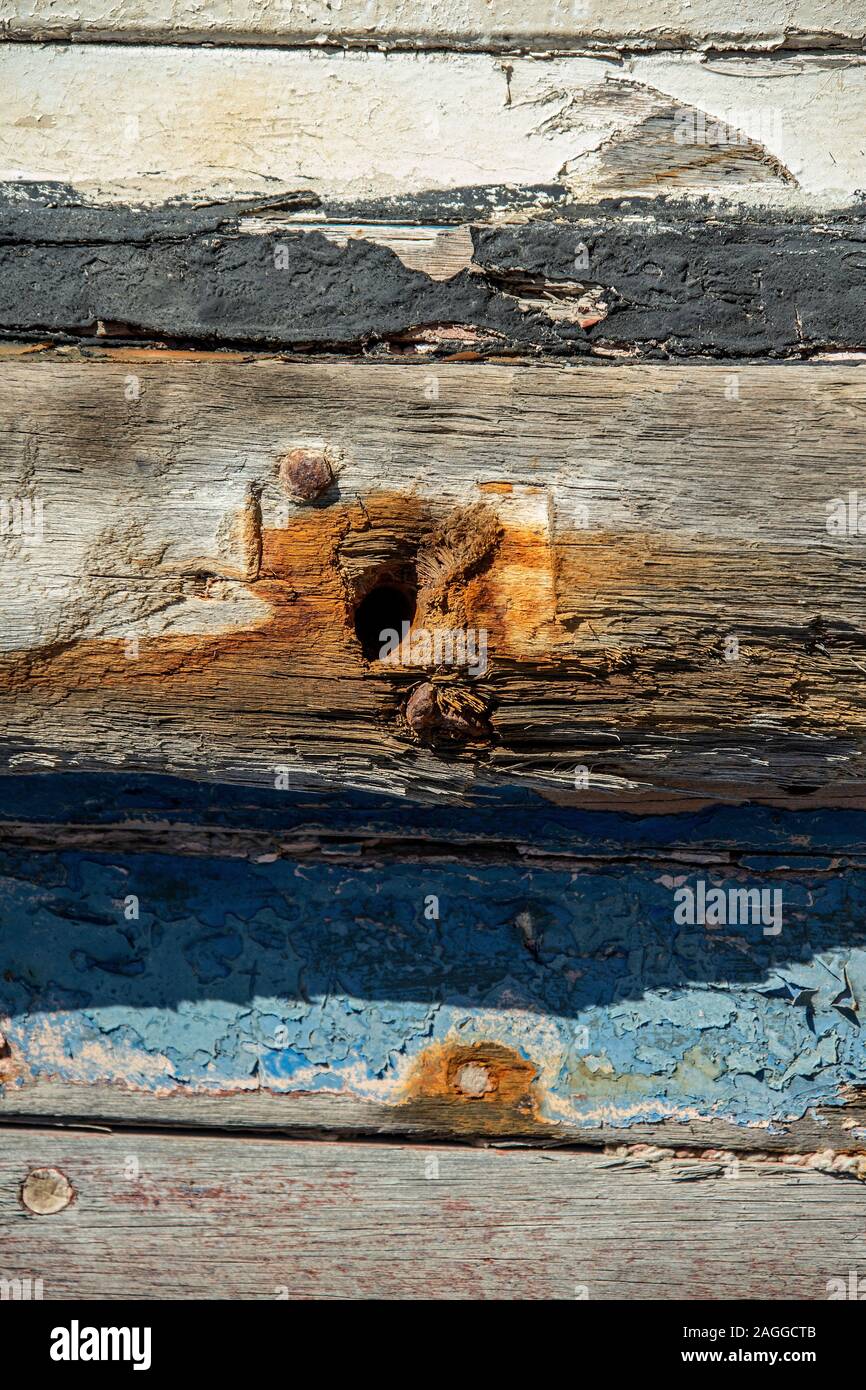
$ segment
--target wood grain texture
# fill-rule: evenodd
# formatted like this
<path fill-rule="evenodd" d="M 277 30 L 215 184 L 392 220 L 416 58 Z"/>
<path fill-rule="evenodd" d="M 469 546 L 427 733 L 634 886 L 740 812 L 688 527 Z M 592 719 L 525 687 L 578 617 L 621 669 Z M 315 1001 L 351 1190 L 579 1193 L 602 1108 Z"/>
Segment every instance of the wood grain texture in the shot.
<path fill-rule="evenodd" d="M 3 362 L 3 475 L 9 495 L 43 502 L 44 543 L 10 532 L 3 549 L 3 747 L 11 767 L 126 767 L 271 785 L 280 766 L 297 779 L 455 795 L 486 781 L 575 791 L 575 769 L 584 769 L 583 793 L 774 797 L 807 790 L 844 801 L 863 796 L 863 536 L 827 531 L 834 498 L 847 504 L 859 481 L 863 377 L 854 367 L 726 368 L 609 367 L 599 371 L 439 364 L 433 367 L 176 359 L 151 353 L 94 361 L 35 355 Z M 404 648 L 394 663 L 369 658 L 354 625 L 366 594 L 393 575 L 416 592 L 414 629 L 486 633 L 485 670 Z M 295 448 L 326 450 L 337 480 L 314 506 L 297 501 L 281 480 L 281 461 Z M 460 727 L 419 722 L 408 702 L 421 685 L 445 674 L 468 715 Z M 488 537 L 463 568 L 461 546 Z"/>
<path fill-rule="evenodd" d="M 265 1091 L 210 1094 L 188 1090 L 165 1095 L 96 1082 L 85 1084 L 44 1080 L 22 1088 L 8 1087 L 0 1099 L 0 1121 L 7 1126 L 116 1129 L 122 1131 L 195 1131 L 241 1137 L 253 1135 L 343 1140 L 380 1139 L 467 1143 L 475 1147 L 540 1149 L 548 1152 L 575 1146 L 585 1150 L 646 1144 L 664 1153 L 695 1157 L 708 1150 L 761 1159 L 765 1157 L 803 1156 L 829 1174 L 866 1174 L 866 1093 L 853 1087 L 846 1103 L 832 1107 L 817 1107 L 798 1119 L 749 1128 L 721 1119 L 695 1119 L 687 1115 L 649 1123 L 542 1128 L 515 1114 L 512 1125 L 494 1123 L 477 1107 L 437 1104 L 402 1109 L 334 1091 L 276 1094 Z"/>
<path fill-rule="evenodd" d="M 742 8 L 733 20 L 712 0 L 671 7 L 443 4 L 235 7 L 13 1 L 0 24 L 0 56 L 6 98 L 0 126 L 0 332 L 37 341 L 30 359 L 6 346 L 0 366 L 0 753 L 9 769 L 153 769 L 243 786 L 377 788 L 463 809 L 499 787 L 494 831 L 340 824 L 294 806 L 283 825 L 103 821 L 87 800 L 71 825 L 3 816 L 0 924 L 0 1279 L 40 1278 L 49 1297 L 822 1297 L 855 1266 L 866 1119 L 857 1003 L 866 987 L 860 841 L 816 826 L 773 855 L 704 844 L 628 856 L 571 825 L 524 813 L 529 791 L 565 805 L 647 807 L 751 797 L 784 804 L 864 805 L 864 601 L 857 491 L 864 390 L 857 368 L 563 371 L 555 359 L 812 358 L 863 350 L 864 22 L 844 0 Z M 390 670 L 370 651 L 357 614 L 382 580 L 412 592 L 416 626 L 485 633 L 491 664 L 475 675 L 416 654 Z M 754 881 L 785 898 L 785 932 L 671 932 L 671 891 L 698 876 L 743 893 Z M 185 351 L 190 345 L 379 354 L 391 362 L 301 364 Z M 33 1169 L 63 1172 L 76 1200 L 52 1216 L 24 1210 L 21 1183 Z M 42 338 L 172 342 L 178 352 L 39 352 Z M 438 359 L 532 353 L 545 365 L 457 366 Z M 483 1150 L 356 1143 L 360 1136 L 462 1141 Z M 37 1132 L 32 1124 L 125 1127 L 116 1136 Z M 826 510 L 843 499 L 847 530 L 828 531 Z M 18 520 L 37 506 L 39 536 Z"/>
<path fill-rule="evenodd" d="M 857 204 L 866 183 L 860 133 L 866 111 L 866 64 L 861 54 L 742 57 L 677 54 L 509 60 L 478 54 L 344 52 L 250 48 L 237 50 L 116 45 L 31 45 L 0 45 L 0 80 L 6 93 L 0 126 L 0 179 L 64 181 L 92 197 L 158 204 L 177 196 L 211 201 L 303 190 L 328 201 L 370 201 L 481 186 L 498 192 L 504 210 L 514 202 L 510 188 L 531 189 L 542 208 L 551 185 L 577 201 L 665 192 L 733 199 L 742 207 L 781 206 L 824 209 Z"/>
<path fill-rule="evenodd" d="M 699 1160 L 652 1160 L 650 1155 L 541 1154 L 369 1145 L 6 1132 L 0 1150 L 0 1218 L 3 1227 L 2 1274 L 7 1278 L 42 1278 L 44 1298 L 363 1299 L 827 1299 L 829 1280 L 846 1278 L 862 1256 L 863 1188 L 805 1167 L 728 1161 L 723 1154 Z M 73 1203 L 53 1216 L 33 1217 L 19 1204 L 19 1187 L 32 1168 L 55 1168 L 67 1177 L 76 1192 Z"/>
<path fill-rule="evenodd" d="M 193 5 L 164 0 L 6 0 L 0 33 L 14 39 L 97 40 L 184 42 L 373 45 L 383 47 L 413 46 L 555 50 L 590 45 L 636 49 L 679 46 L 787 48 L 860 46 L 866 33 L 861 6 L 851 0 L 743 0 L 735 6 L 720 0 L 680 0 L 643 4 L 636 0 L 572 0 L 567 5 L 555 0 L 497 0 L 495 7 L 480 0 L 343 0 L 338 6 L 323 0 L 279 0 L 264 7 L 250 0 Z"/>

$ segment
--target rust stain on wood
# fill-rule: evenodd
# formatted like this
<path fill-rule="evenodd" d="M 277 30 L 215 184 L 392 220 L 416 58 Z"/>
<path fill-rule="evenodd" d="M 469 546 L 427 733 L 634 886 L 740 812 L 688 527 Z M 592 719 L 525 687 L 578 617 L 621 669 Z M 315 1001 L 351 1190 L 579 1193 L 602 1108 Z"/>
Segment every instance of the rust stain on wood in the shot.
<path fill-rule="evenodd" d="M 416 1057 L 398 1106 L 411 1122 L 432 1129 L 446 1128 L 452 1132 L 471 1131 L 482 1136 L 549 1132 L 551 1126 L 540 1117 L 537 1090 L 537 1068 L 515 1050 L 500 1043 L 483 1041 L 469 1044 L 435 1043 Z"/>
<path fill-rule="evenodd" d="M 29 1076 L 30 1072 L 20 1053 L 14 1052 L 7 1038 L 0 1032 L 0 1085 L 7 1085 Z"/>
<path fill-rule="evenodd" d="M 86 639 L 70 644 L 51 644 L 6 657 L 5 689 L 52 687 L 53 692 L 135 686 L 183 677 L 186 695 L 196 696 L 196 675 L 207 672 L 208 695 L 218 695 L 214 677 L 244 663 L 270 659 L 285 673 L 325 672 L 335 678 L 363 674 L 372 664 L 379 675 L 388 668 L 364 660 L 352 627 L 354 604 L 376 583 L 409 565 L 416 572 L 418 589 L 416 624 L 438 622 L 452 627 L 465 621 L 488 627 L 491 645 L 516 655 L 524 646 L 521 607 L 510 602 L 523 582 L 535 584 L 526 602 L 538 603 L 539 542 L 535 532 L 503 527 L 486 509 L 470 510 L 438 523 L 422 500 L 410 494 L 382 494 L 294 514 L 285 528 L 262 527 L 259 498 L 251 492 L 231 525 L 241 566 L 221 563 L 213 578 L 243 579 L 253 597 L 267 605 L 270 615 L 250 629 L 142 638 L 138 659 L 129 660 L 124 639 Z M 254 677 L 254 666 L 237 672 Z"/>
<path fill-rule="evenodd" d="M 420 738 L 406 713 L 413 690 L 436 676 L 432 664 L 410 660 L 388 665 L 362 649 L 354 624 L 356 605 L 381 580 L 416 588 L 413 627 L 466 627 L 486 632 L 487 668 L 468 688 L 465 757 L 485 756 L 485 745 L 518 751 L 536 736 L 546 739 L 552 700 L 560 721 L 584 721 L 611 733 L 646 730 L 680 739 L 695 731 L 740 728 L 761 713 L 778 729 L 815 731 L 847 740 L 866 726 L 866 708 L 839 675 L 857 640 L 806 624 L 777 641 L 768 627 L 748 634 L 741 611 L 729 613 L 716 545 L 698 536 L 686 549 L 659 534 L 551 531 L 543 489 L 525 488 L 526 499 L 486 500 L 443 517 L 433 502 L 410 492 L 381 492 L 297 510 L 283 527 L 263 526 L 259 492 L 251 490 L 228 526 L 231 558 L 212 561 L 210 574 L 161 575 L 157 561 L 142 557 L 142 571 L 206 602 L 218 583 L 231 581 L 261 605 L 261 616 L 238 628 L 142 637 L 134 660 L 124 639 L 86 638 L 6 654 L 0 663 L 0 689 L 15 710 L 26 697 L 29 730 L 38 730 L 40 715 L 60 705 L 65 715 L 117 719 L 132 732 L 144 722 L 190 744 L 199 738 L 262 756 L 262 729 L 287 752 L 318 749 L 322 716 L 334 750 L 361 742 L 399 750 Z M 771 551 L 765 556 L 764 581 L 768 594 L 791 591 L 791 559 Z M 728 663 L 721 650 L 727 623 L 734 621 L 744 637 L 740 661 Z M 458 700 L 436 690 L 437 711 Z M 689 617 L 701 593 L 701 624 Z"/>

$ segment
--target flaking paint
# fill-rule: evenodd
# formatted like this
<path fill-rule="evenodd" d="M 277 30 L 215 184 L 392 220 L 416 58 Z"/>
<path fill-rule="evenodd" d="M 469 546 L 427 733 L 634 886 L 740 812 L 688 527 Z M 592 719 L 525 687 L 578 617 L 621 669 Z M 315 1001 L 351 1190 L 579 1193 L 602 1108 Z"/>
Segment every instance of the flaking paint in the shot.
<path fill-rule="evenodd" d="M 105 1081 L 150 1091 L 336 1091 L 395 1107 L 420 1102 L 466 1109 L 477 1132 L 555 1131 L 557 1126 L 718 1117 L 763 1127 L 842 1100 L 843 1087 L 866 1083 L 866 1060 L 859 1030 L 830 1007 L 844 965 L 857 997 L 866 998 L 866 926 L 861 909 L 866 873 L 857 852 L 835 859 L 820 847 L 838 832 L 816 812 L 800 820 L 755 812 L 751 835 L 769 851 L 740 867 L 728 861 L 692 869 L 661 848 L 642 858 L 632 852 L 642 838 L 678 830 L 681 843 L 718 843 L 726 812 L 709 817 L 654 818 L 654 827 L 622 817 L 571 818 L 571 845 L 594 826 L 596 848 L 611 855 L 576 867 L 415 859 L 382 862 L 361 847 L 354 863 L 288 857 L 264 863 L 173 854 L 4 852 L 0 930 L 0 1027 L 9 1041 L 4 1073 L 11 1088 L 53 1077 L 84 1084 Z M 699 873 L 725 885 L 753 879 L 757 871 L 784 885 L 786 927 L 778 938 L 763 937 L 760 926 L 711 930 L 673 926 L 671 881 Z M 488 812 L 504 829 L 509 819 L 554 840 L 569 813 L 550 808 L 534 821 L 508 801 Z M 454 1089 L 455 1068 L 469 1060 L 489 1065 L 497 1082 L 489 1095 L 461 1098 Z M 777 994 L 785 980 L 817 990 L 814 1018 Z M 122 904 L 130 893 L 140 897 L 140 920 L 126 921 Z M 430 894 L 438 899 L 439 919 L 424 917 Z M 748 842 L 751 813 L 741 812 L 741 838 Z M 618 856 L 609 849 L 615 836 L 632 850 Z M 290 801 L 285 816 L 301 816 L 304 804 Z M 857 817 L 848 817 L 847 834 L 855 837 Z M 366 821 L 386 813 L 370 804 Z"/>

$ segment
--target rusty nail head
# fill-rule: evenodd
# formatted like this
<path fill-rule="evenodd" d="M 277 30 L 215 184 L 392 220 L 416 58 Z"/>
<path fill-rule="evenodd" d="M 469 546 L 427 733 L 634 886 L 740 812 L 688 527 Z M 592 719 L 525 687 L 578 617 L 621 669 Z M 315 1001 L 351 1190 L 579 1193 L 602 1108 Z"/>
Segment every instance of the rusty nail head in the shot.
<path fill-rule="evenodd" d="M 454 686 L 442 694 L 432 682 L 425 682 L 413 691 L 405 707 L 404 716 L 408 725 L 418 738 L 426 742 L 446 742 L 453 743 L 487 735 L 488 731 L 482 714 L 483 704 Z"/>
<path fill-rule="evenodd" d="M 281 459 L 279 472 L 282 485 L 300 500 L 313 501 L 333 483 L 333 470 L 326 453 L 320 450 L 299 448 L 289 452 Z"/>

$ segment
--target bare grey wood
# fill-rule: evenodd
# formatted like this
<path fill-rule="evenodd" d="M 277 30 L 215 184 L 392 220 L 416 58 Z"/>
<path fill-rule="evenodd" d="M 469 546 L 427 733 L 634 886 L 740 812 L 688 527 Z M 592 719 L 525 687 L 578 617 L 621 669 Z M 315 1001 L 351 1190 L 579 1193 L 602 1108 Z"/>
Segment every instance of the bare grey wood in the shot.
<path fill-rule="evenodd" d="M 298 1138 L 376 1138 L 464 1141 L 468 1143 L 550 1149 L 574 1147 L 587 1148 L 646 1144 L 668 1152 L 722 1150 L 743 1155 L 829 1155 L 827 1166 L 850 1155 L 856 1164 L 866 1164 L 866 1102 L 862 1090 L 853 1087 L 843 1105 L 817 1107 L 798 1120 L 766 1126 L 740 1126 L 724 1120 L 701 1121 L 687 1119 L 620 1127 L 599 1123 L 594 1127 L 544 1124 L 519 1111 L 492 1116 L 458 1095 L 382 1104 L 339 1093 L 301 1093 L 276 1095 L 265 1090 L 224 1095 L 199 1093 L 153 1094 L 106 1085 L 43 1081 L 7 1086 L 0 1100 L 0 1122 L 7 1124 L 102 1127 L 106 1129 L 222 1131 L 226 1133 L 269 1133 Z"/>
<path fill-rule="evenodd" d="M 12 771 L 64 767 L 141 768 L 275 786 L 280 778 L 455 795 L 480 781 L 530 785 L 579 799 L 640 796 L 861 800 L 864 786 L 864 581 L 857 505 L 866 378 L 856 367 L 562 369 L 465 365 L 308 364 L 133 353 L 98 361 L 34 355 L 4 360 L 0 460 L 8 513 L 3 545 L 0 691 L 6 764 Z M 417 588 L 415 628 L 485 632 L 487 669 L 437 665 L 435 655 L 408 648 L 390 665 L 366 652 L 355 625 L 364 596 L 395 573 Z M 327 458 L 336 480 L 312 505 L 295 494 L 284 464 L 299 448 Z M 42 538 L 15 533 L 15 499 L 42 505 Z M 432 684 L 434 705 L 422 719 L 412 695 Z"/>
<path fill-rule="evenodd" d="M 1 1276 L 42 1280 L 43 1298 L 281 1299 L 288 1298 L 490 1299 L 827 1299 L 830 1280 L 844 1281 L 862 1256 L 863 1189 L 858 1181 L 837 1179 L 808 1166 L 732 1161 L 724 1156 L 687 1160 L 647 1154 L 547 1154 L 379 1144 L 292 1142 L 6 1131 L 0 1155 Z M 74 1201 L 51 1216 L 34 1216 L 19 1202 L 20 1187 L 32 1169 L 55 1169 L 73 1185 Z"/>

